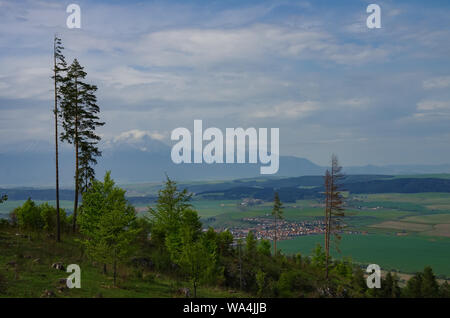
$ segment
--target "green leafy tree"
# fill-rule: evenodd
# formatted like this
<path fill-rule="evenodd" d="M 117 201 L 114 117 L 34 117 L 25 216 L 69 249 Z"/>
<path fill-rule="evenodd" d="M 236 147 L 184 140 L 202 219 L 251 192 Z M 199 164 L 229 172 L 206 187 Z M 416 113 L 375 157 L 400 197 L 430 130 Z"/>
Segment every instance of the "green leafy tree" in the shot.
<path fill-rule="evenodd" d="M 396 274 L 392 275 L 389 271 L 383 280 L 382 279 L 381 285 L 381 289 L 379 293 L 379 296 L 385 298 L 397 298 L 401 296 L 401 292 L 400 288 L 398 284 L 399 280 L 398 276 Z"/>
<path fill-rule="evenodd" d="M 352 283 L 351 281 L 352 287 L 350 292 L 350 296 L 355 298 L 358 297 L 364 297 L 365 293 L 366 293 L 368 288 L 367 285 L 363 270 L 359 267 L 355 267 L 354 270 L 352 277 Z"/>
<path fill-rule="evenodd" d="M 324 268 L 326 264 L 326 254 L 323 250 L 322 246 L 319 244 L 318 243 L 313 251 L 312 260 L 312 264 L 320 268 Z"/>
<path fill-rule="evenodd" d="M 269 241 L 265 239 L 262 239 L 258 245 L 258 253 L 261 255 L 266 256 L 266 257 L 271 255 L 271 245 Z"/>
<path fill-rule="evenodd" d="M 392 297 L 395 298 L 400 298 L 401 296 L 401 288 L 399 284 L 400 279 L 396 273 L 395 272 L 392 276 L 393 278 Z"/>
<path fill-rule="evenodd" d="M 246 249 L 247 255 L 249 258 L 249 259 L 253 261 L 255 259 L 257 250 L 257 241 L 253 232 L 254 231 L 249 231 L 247 236 L 246 239 Z"/>
<path fill-rule="evenodd" d="M 426 298 L 434 298 L 439 297 L 439 285 L 431 267 L 428 266 L 424 268 L 422 279 L 421 290 L 421 292 L 422 296 Z"/>
<path fill-rule="evenodd" d="M 182 211 L 180 217 L 182 218 L 176 223 L 180 226 L 177 228 L 173 228 L 173 230 L 166 235 L 165 240 L 165 245 L 171 257 L 172 261 L 176 264 L 178 264 L 184 247 L 184 242 L 196 241 L 199 239 L 201 232 L 201 223 L 198 216 L 197 212 L 189 207 Z"/>
<path fill-rule="evenodd" d="M 41 216 L 41 211 L 39 207 L 29 198 L 23 205 L 14 209 L 13 213 L 17 221 L 19 228 L 28 232 L 36 232 L 42 230 L 44 226 L 44 221 Z"/>
<path fill-rule="evenodd" d="M 55 137 L 55 159 L 56 181 L 56 239 L 59 243 L 61 239 L 60 213 L 59 190 L 59 160 L 58 137 L 58 118 L 60 114 L 59 108 L 58 106 L 62 98 L 61 88 L 64 82 L 65 78 L 65 73 L 67 70 L 67 64 L 64 56 L 62 53 L 63 48 L 61 39 L 55 35 L 53 45 L 53 60 L 54 64 L 53 69 L 53 76 L 52 76 L 54 87 L 54 109 L 53 111 L 54 115 Z"/>
<path fill-rule="evenodd" d="M 226 231 L 220 232 L 217 237 L 217 244 L 219 256 L 220 255 L 224 257 L 230 256 L 233 254 L 233 250 L 232 246 L 234 239 L 232 234 L 227 230 Z M 269 252 L 270 250 L 270 242 L 269 244 Z"/>
<path fill-rule="evenodd" d="M 197 287 L 200 282 L 209 278 L 218 276 L 221 273 L 217 266 L 217 250 L 216 233 L 208 231 L 206 235 L 202 235 L 201 230 L 202 226 L 197 213 L 190 204 L 191 196 L 186 189 L 179 191 L 175 182 L 167 176 L 164 188 L 159 191 L 157 203 L 155 208 L 150 207 L 149 212 L 151 216 L 152 228 L 151 236 L 153 241 L 159 248 L 161 253 L 169 252 L 171 262 L 180 266 L 182 272 L 188 276 L 193 285 L 194 293 L 195 297 L 197 293 Z"/>
<path fill-rule="evenodd" d="M 67 228 L 68 222 L 65 210 L 60 208 L 59 216 L 56 208 L 52 206 L 45 202 L 39 206 L 40 212 L 41 217 L 43 222 L 43 230 L 44 230 L 50 233 L 52 232 L 59 226 L 61 230 Z"/>
<path fill-rule="evenodd" d="M 262 297 L 264 293 L 265 287 L 266 273 L 259 269 L 256 274 L 256 282 L 258 287 L 257 294 L 260 297 Z"/>
<path fill-rule="evenodd" d="M 205 275 L 205 282 L 217 285 L 221 285 L 224 280 L 224 267 L 221 263 L 221 252 L 219 247 L 220 241 L 220 234 L 215 231 L 211 226 L 207 231 L 203 233 L 200 238 L 207 250 L 211 258 L 211 260 Z"/>
<path fill-rule="evenodd" d="M 87 74 L 76 58 L 68 68 L 67 74 L 60 89 L 62 95 L 60 116 L 62 120 L 63 131 L 60 139 L 74 145 L 75 151 L 75 192 L 72 231 L 76 231 L 78 199 L 82 189 L 80 185 L 80 152 L 85 165 L 95 162 L 92 159 L 100 154 L 97 147 L 97 144 L 101 138 L 95 133 L 95 129 L 105 124 L 99 121 L 98 114 L 100 111 L 95 94 L 97 90 L 96 86 L 85 83 L 84 80 Z M 84 169 L 85 173 L 84 177 L 88 176 L 91 181 L 93 170 Z"/>
<path fill-rule="evenodd" d="M 419 272 L 412 277 L 407 281 L 407 286 L 406 284 L 405 293 L 406 297 L 413 298 L 421 298 L 422 296 L 422 288 L 423 274 Z"/>
<path fill-rule="evenodd" d="M 284 298 L 288 298 L 293 297 L 292 289 L 293 283 L 295 278 L 294 277 L 295 274 L 291 272 L 282 272 L 280 276 L 277 285 L 277 289 L 280 296 Z"/>
<path fill-rule="evenodd" d="M 450 298 L 450 285 L 446 280 L 440 287 L 440 297 L 445 298 Z"/>
<path fill-rule="evenodd" d="M 279 196 L 278 192 L 275 192 L 274 197 L 274 205 L 272 210 L 272 214 L 274 217 L 274 221 L 275 225 L 274 230 L 274 255 L 277 255 L 277 245 L 278 231 L 278 227 L 277 220 L 279 220 L 283 219 L 283 207 L 281 202 Z"/>
<path fill-rule="evenodd" d="M 110 172 L 106 172 L 103 183 L 94 179 L 92 186 L 83 194 L 83 202 L 79 219 L 80 232 L 86 237 L 81 242 L 85 247 L 88 255 L 93 259 L 103 263 L 113 265 L 114 285 L 116 285 L 117 269 L 117 265 L 126 259 L 132 250 L 132 243 L 136 238 L 140 230 L 133 225 L 136 219 L 135 210 L 127 201 L 125 197 L 125 190 L 116 186 L 110 175 Z"/>
<path fill-rule="evenodd" d="M 418 272 L 411 278 L 408 281 L 404 292 L 406 297 L 415 298 L 435 298 L 440 296 L 439 285 L 433 272 L 430 266 L 425 267 L 423 272 Z"/>
<path fill-rule="evenodd" d="M 148 243 L 149 238 L 151 231 L 151 224 L 147 218 L 143 217 L 137 217 L 135 222 L 134 222 L 133 226 L 135 229 L 139 229 L 139 233 L 137 238 L 142 247 L 145 247 L 146 243 Z"/>
<path fill-rule="evenodd" d="M 194 293 L 194 297 L 197 297 L 197 288 L 205 273 L 207 272 L 212 260 L 212 256 L 204 245 L 201 240 L 194 240 L 188 235 L 183 235 L 183 239 L 182 241 L 183 247 L 179 258 L 177 262 L 188 276 L 193 286 Z"/>
<path fill-rule="evenodd" d="M 18 226 L 23 230 L 33 232 L 39 232 L 44 231 L 51 233 L 55 231 L 58 225 L 57 211 L 56 208 L 45 202 L 40 205 L 36 205 L 36 203 L 29 198 L 23 205 L 16 208 L 10 213 L 10 219 L 13 226 Z M 60 222 L 61 230 L 67 229 L 69 222 L 64 209 L 60 209 Z"/>
<path fill-rule="evenodd" d="M 309 277 L 308 277 L 301 271 L 294 269 L 290 269 L 292 270 L 287 270 L 280 275 L 277 285 L 279 295 L 286 298 L 293 297 L 306 296 L 314 290 L 313 285 Z"/>
<path fill-rule="evenodd" d="M 1 203 L 5 202 L 8 198 L 8 196 L 6 195 L 0 195 L 0 203 Z"/>
<path fill-rule="evenodd" d="M 191 196 L 186 189 L 179 191 L 176 183 L 167 176 L 164 188 L 159 191 L 158 196 L 157 203 L 155 208 L 149 207 L 149 213 L 151 217 L 152 227 L 152 240 L 161 247 L 164 247 L 167 241 L 178 244 L 180 237 L 180 233 L 179 233 L 184 212 L 193 206 L 188 202 L 191 200 Z"/>
<path fill-rule="evenodd" d="M 214 239 L 215 235 L 208 241 L 208 235 L 201 235 L 201 224 L 197 212 L 188 207 L 182 211 L 182 217 L 180 229 L 174 233 L 179 234 L 179 242 L 171 232 L 167 237 L 168 247 L 173 262 L 181 267 L 182 271 L 188 276 L 193 286 L 194 293 L 194 297 L 197 297 L 197 287 L 200 282 L 206 280 L 207 274 L 214 269 L 216 247 Z M 211 236 L 211 231 L 208 232 Z"/>

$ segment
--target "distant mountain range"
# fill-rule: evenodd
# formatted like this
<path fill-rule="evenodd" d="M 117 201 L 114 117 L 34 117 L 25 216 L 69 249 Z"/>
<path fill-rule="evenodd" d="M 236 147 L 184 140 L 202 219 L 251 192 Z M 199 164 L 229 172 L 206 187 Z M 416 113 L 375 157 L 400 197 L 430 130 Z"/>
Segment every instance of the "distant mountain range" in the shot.
<path fill-rule="evenodd" d="M 170 157 L 171 148 L 166 144 L 147 135 L 136 138 L 130 139 L 124 138 L 105 142 L 102 146 L 103 155 L 96 169 L 98 176 L 102 176 L 106 170 L 111 170 L 113 178 L 119 183 L 158 182 L 163 181 L 166 173 L 178 181 L 209 180 L 225 180 L 241 178 L 251 178 L 260 176 L 260 164 L 174 164 Z M 0 150 L 0 186 L 4 187 L 19 186 L 54 186 L 54 152 L 52 143 L 40 142 L 26 142 L 28 143 L 15 144 Z M 383 174 L 387 175 L 414 174 L 450 173 L 450 164 L 444 165 L 401 165 L 344 167 L 346 174 Z M 276 176 L 290 177 L 312 175 L 322 175 L 326 169 L 306 159 L 290 156 L 280 156 L 280 167 Z M 61 148 L 60 163 L 60 171 L 61 183 L 63 187 L 71 187 L 73 180 L 73 149 L 64 144 Z"/>

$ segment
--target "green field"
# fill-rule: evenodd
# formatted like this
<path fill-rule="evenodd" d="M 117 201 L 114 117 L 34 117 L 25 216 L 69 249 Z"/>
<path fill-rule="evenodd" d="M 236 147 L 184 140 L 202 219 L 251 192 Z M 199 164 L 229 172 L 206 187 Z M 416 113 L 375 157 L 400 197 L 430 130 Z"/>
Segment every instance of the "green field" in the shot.
<path fill-rule="evenodd" d="M 412 194 L 398 193 L 378 194 L 358 195 L 352 196 L 357 198 L 362 197 L 365 203 L 369 204 L 374 205 L 378 204 L 382 206 L 386 206 L 393 203 L 396 203 L 398 207 L 402 207 L 409 210 L 408 207 L 413 211 L 418 209 L 422 207 L 429 208 L 429 206 L 442 205 L 442 207 L 446 207 L 446 210 L 450 212 L 450 193 L 434 193 L 430 192 L 428 193 L 416 193 Z"/>
<path fill-rule="evenodd" d="M 449 233 L 450 215 L 450 194 L 440 193 L 396 194 L 387 194 L 359 195 L 354 197 L 363 199 L 361 207 L 350 206 L 346 212 L 346 223 L 349 230 L 368 232 L 368 235 L 344 235 L 341 256 L 352 257 L 355 261 L 363 263 L 377 263 L 385 269 L 393 269 L 403 272 L 412 273 L 421 269 L 428 264 L 440 275 L 450 276 L 450 238 L 446 237 Z M 214 221 L 205 224 L 220 228 L 247 225 L 242 219 L 249 217 L 270 217 L 271 207 L 270 203 L 239 209 L 237 201 L 222 201 L 207 200 L 194 202 L 203 218 L 213 217 Z M 287 221 L 302 221 L 323 217 L 323 209 L 315 200 L 304 200 L 293 203 L 285 204 L 284 216 Z M 308 256 L 316 244 L 323 242 L 323 237 L 319 235 L 313 235 L 280 242 L 280 247 L 287 253 L 295 253 L 299 251 Z"/>
<path fill-rule="evenodd" d="M 444 275 L 450 278 L 450 239 L 444 238 L 432 238 L 416 236 L 401 236 L 377 234 L 371 234 L 367 235 L 344 235 L 340 245 L 341 251 L 340 255 L 333 251 L 334 257 L 351 257 L 354 261 L 365 264 L 378 264 L 382 269 L 389 270 L 397 270 L 402 272 L 411 273 L 422 270 L 425 266 L 430 265 L 438 275 Z M 312 235 L 279 242 L 278 245 L 285 253 L 292 254 L 300 252 L 304 255 L 311 255 L 313 248 L 319 243 L 323 245 L 324 235 Z"/>

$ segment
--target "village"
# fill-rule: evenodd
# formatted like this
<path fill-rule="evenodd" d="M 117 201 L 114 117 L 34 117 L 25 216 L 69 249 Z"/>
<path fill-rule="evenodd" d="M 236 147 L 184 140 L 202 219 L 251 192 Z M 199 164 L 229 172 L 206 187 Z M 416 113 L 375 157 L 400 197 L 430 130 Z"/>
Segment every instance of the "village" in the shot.
<path fill-rule="evenodd" d="M 294 238 L 298 236 L 320 234 L 324 234 L 325 226 L 323 220 L 317 220 L 298 222 L 291 222 L 283 220 L 277 220 L 277 240 L 285 240 Z M 275 220 L 272 218 L 254 217 L 252 218 L 244 218 L 243 221 L 247 222 L 251 225 L 245 228 L 237 227 L 228 229 L 235 239 L 242 239 L 246 237 L 251 230 L 257 239 L 264 239 L 273 240 L 275 235 Z"/>

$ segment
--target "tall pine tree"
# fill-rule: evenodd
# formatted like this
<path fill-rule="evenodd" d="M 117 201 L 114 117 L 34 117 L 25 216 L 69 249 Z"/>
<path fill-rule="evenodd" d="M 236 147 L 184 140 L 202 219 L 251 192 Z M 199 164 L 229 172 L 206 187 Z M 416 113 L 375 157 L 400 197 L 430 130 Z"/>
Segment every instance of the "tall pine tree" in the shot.
<path fill-rule="evenodd" d="M 98 114 L 100 111 L 95 94 L 97 87 L 84 82 L 87 74 L 76 58 L 69 67 L 67 71 L 67 75 L 61 89 L 63 97 L 61 104 L 61 114 L 64 131 L 61 135 L 61 140 L 66 141 L 74 145 L 75 151 L 75 192 L 72 231 L 76 232 L 76 223 L 78 203 L 78 199 L 82 189 L 80 182 L 80 170 L 83 172 L 82 177 L 88 175 L 91 180 L 93 176 L 93 169 L 80 169 L 82 161 L 85 167 L 94 162 L 93 158 L 97 155 L 100 155 L 97 145 L 101 138 L 95 132 L 96 128 L 105 124 L 99 121 Z"/>
<path fill-rule="evenodd" d="M 95 171 L 93 166 L 98 163 L 96 157 L 101 156 L 101 152 L 96 146 L 96 145 L 90 142 L 85 142 L 80 145 L 79 166 L 79 177 L 80 193 L 83 194 L 92 186 L 92 183 L 95 178 Z"/>
<path fill-rule="evenodd" d="M 60 235 L 61 231 L 60 224 L 59 183 L 59 164 L 58 141 L 58 121 L 59 109 L 58 105 L 62 99 L 61 90 L 65 77 L 65 73 L 67 70 L 67 66 L 64 55 L 62 53 L 63 48 L 62 43 L 60 38 L 55 35 L 54 37 L 53 58 L 54 61 L 53 74 L 52 78 L 54 82 L 54 111 L 53 109 L 54 116 L 55 138 L 55 159 L 56 181 L 56 226 L 57 231 L 56 236 L 57 242 L 61 241 Z"/>

